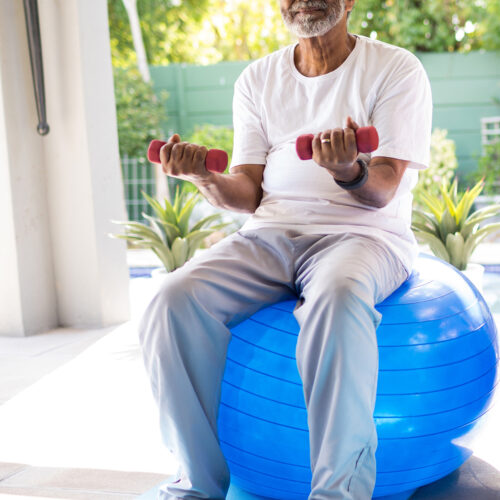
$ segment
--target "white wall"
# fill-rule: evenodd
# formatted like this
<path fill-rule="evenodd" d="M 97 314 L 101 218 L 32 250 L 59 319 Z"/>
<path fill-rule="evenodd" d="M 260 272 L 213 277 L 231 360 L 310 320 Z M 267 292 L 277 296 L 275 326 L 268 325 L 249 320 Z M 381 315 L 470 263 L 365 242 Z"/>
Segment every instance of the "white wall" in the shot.
<path fill-rule="evenodd" d="M 128 292 L 128 273 L 124 242 L 110 239 L 106 234 L 117 229 L 109 220 L 126 218 L 118 151 L 106 2 L 99 0 L 39 0 L 48 121 L 52 131 L 42 139 L 36 132 L 37 122 L 22 1 L 0 0 L 0 227 L 8 229 L 0 232 L 0 335 L 28 335 L 56 326 L 98 327 L 125 321 L 129 315 Z"/>
<path fill-rule="evenodd" d="M 0 333 L 17 335 L 46 329 L 57 325 L 57 308 L 50 242 L 50 228 L 45 187 L 45 177 L 43 153 L 43 140 L 36 132 L 36 113 L 26 37 L 26 30 L 21 3 L 0 0 L 0 152 L 0 242 Z"/>

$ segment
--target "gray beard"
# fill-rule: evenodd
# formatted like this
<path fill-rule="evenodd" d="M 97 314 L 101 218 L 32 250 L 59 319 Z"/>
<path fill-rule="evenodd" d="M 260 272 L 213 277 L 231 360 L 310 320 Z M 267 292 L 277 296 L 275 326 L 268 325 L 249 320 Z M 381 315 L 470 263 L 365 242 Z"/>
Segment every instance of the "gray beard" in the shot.
<path fill-rule="evenodd" d="M 280 10 L 287 29 L 300 38 L 309 38 L 324 35 L 334 27 L 342 18 L 345 12 L 345 4 L 344 0 L 337 0 L 335 4 L 328 4 L 326 0 L 314 0 L 307 3 L 297 0 L 289 10 Z M 326 10 L 326 17 L 322 19 L 317 19 L 314 15 L 302 14 L 295 14 L 299 8 L 307 8 L 318 8 Z"/>

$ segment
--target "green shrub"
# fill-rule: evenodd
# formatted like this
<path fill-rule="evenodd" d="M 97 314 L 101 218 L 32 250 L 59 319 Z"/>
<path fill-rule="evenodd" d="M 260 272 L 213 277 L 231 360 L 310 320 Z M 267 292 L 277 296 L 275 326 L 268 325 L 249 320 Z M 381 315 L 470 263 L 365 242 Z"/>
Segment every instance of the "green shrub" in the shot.
<path fill-rule="evenodd" d="M 484 184 L 484 195 L 495 195 L 500 194 L 500 141 L 497 142 L 484 146 L 484 152 L 478 161 L 478 169 L 470 175 L 470 181 L 476 181 L 483 178 Z"/>
<path fill-rule="evenodd" d="M 128 155 L 130 157 L 145 158 L 148 145 L 152 139 L 161 139 L 165 135 L 160 125 L 161 121 L 165 119 L 164 112 L 167 96 L 165 92 L 158 96 L 154 93 L 152 85 L 143 81 L 139 71 L 135 68 L 114 68 L 114 82 L 119 142 L 120 156 Z"/>
<path fill-rule="evenodd" d="M 441 195 L 441 186 L 444 184 L 448 185 L 451 180 L 454 176 L 458 165 L 456 154 L 455 142 L 447 137 L 448 131 L 435 128 L 431 137 L 431 146 L 430 163 L 428 168 L 419 172 L 419 180 L 413 192 L 415 200 L 415 204 L 421 208 L 424 204 L 421 194 L 424 193 L 431 196 L 437 196 Z"/>

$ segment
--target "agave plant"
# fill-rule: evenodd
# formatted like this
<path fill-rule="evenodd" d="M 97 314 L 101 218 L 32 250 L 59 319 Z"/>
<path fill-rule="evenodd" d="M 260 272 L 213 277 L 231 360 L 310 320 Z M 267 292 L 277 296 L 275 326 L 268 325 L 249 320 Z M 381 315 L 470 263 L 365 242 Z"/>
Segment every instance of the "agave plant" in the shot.
<path fill-rule="evenodd" d="M 451 184 L 444 182 L 440 189 L 440 197 L 423 192 L 419 197 L 429 212 L 417 209 L 413 210 L 413 219 L 412 228 L 420 242 L 428 244 L 433 253 L 438 257 L 450 263 L 458 269 L 463 271 L 467 266 L 468 262 L 477 245 L 487 236 L 496 231 L 500 230 L 500 223 L 495 223 L 483 225 L 485 221 L 500 214 L 500 204 L 494 204 L 477 211 L 470 213 L 475 199 L 481 192 L 484 186 L 484 181 L 480 181 L 471 189 L 467 189 L 466 193 L 458 194 L 458 182 L 456 178 Z"/>
<path fill-rule="evenodd" d="M 177 190 L 172 204 L 165 198 L 163 205 L 143 192 L 143 195 L 153 210 L 154 215 L 150 216 L 144 213 L 142 215 L 149 222 L 149 226 L 138 222 L 128 221 L 112 221 L 117 224 L 123 225 L 125 230 L 124 234 L 113 234 L 109 236 L 126 240 L 136 247 L 150 249 L 156 254 L 163 264 L 167 273 L 180 267 L 192 257 L 197 249 L 201 247 L 206 237 L 226 226 L 226 223 L 216 223 L 221 220 L 219 214 L 209 215 L 190 227 L 190 219 L 194 208 L 201 196 L 197 193 L 189 193 Z"/>

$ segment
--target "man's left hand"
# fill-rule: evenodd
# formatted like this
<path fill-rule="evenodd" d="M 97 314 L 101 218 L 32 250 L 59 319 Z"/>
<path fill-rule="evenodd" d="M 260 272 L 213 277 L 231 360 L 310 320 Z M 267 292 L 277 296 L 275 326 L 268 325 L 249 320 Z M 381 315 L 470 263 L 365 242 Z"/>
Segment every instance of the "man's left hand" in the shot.
<path fill-rule="evenodd" d="M 360 167 L 356 162 L 358 155 L 355 131 L 360 127 L 349 115 L 345 129 L 338 128 L 324 131 L 314 136 L 312 143 L 313 159 L 317 164 L 325 168 L 339 181 L 348 182 L 356 178 L 360 173 Z"/>

